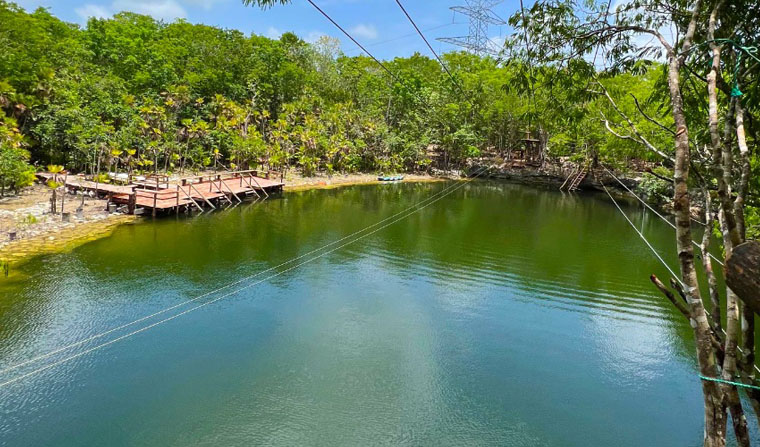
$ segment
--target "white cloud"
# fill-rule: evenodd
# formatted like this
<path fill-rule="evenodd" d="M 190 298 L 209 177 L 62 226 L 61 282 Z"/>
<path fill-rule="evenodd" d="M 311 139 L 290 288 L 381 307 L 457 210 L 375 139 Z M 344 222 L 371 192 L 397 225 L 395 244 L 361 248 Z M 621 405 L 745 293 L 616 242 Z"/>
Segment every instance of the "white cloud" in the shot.
<path fill-rule="evenodd" d="M 309 43 L 314 43 L 318 41 L 322 36 L 327 35 L 323 32 L 319 31 L 310 31 L 304 38 L 305 41 Z"/>
<path fill-rule="evenodd" d="M 504 46 L 506 38 L 506 34 L 505 36 L 493 36 L 488 39 L 489 41 L 489 46 L 496 51 L 500 51 Z"/>
<path fill-rule="evenodd" d="M 360 38 L 368 39 L 372 40 L 378 38 L 378 33 L 374 25 L 359 24 L 351 29 L 351 33 Z"/>
<path fill-rule="evenodd" d="M 143 0 L 115 0 L 110 9 L 117 11 L 128 11 L 152 16 L 157 19 L 161 19 L 169 21 L 179 18 L 185 18 L 187 14 L 184 8 L 175 0 L 161 0 L 157 1 Z"/>
<path fill-rule="evenodd" d="M 109 5 L 86 4 L 74 10 L 81 19 L 84 25 L 90 17 L 101 18 L 107 18 L 119 12 L 125 11 L 152 16 L 153 18 L 168 21 L 187 17 L 187 13 L 180 3 L 175 0 L 161 0 L 157 1 L 147 0 L 115 0 Z M 207 2 L 211 3 L 217 0 L 207 0 Z"/>
<path fill-rule="evenodd" d="M 99 5 L 91 4 L 87 4 L 83 6 L 75 9 L 76 14 L 85 22 L 91 17 L 98 18 L 106 18 L 111 16 L 112 14 L 109 8 Z"/>
<path fill-rule="evenodd" d="M 283 32 L 279 29 L 272 26 L 269 26 L 265 34 L 265 36 L 271 39 L 279 39 Z"/>
<path fill-rule="evenodd" d="M 209 10 L 217 3 L 221 3 L 229 0 L 181 0 L 189 5 L 199 6 L 205 10 Z"/>

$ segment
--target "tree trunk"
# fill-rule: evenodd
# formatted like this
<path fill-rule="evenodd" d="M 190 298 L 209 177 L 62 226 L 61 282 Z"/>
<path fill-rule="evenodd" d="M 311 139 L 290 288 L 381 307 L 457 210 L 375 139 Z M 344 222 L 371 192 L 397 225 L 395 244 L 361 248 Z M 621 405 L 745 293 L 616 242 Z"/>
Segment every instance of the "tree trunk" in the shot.
<path fill-rule="evenodd" d="M 65 210 L 65 199 L 67 190 L 66 189 L 66 185 L 68 173 L 64 176 L 63 185 L 63 193 L 61 197 L 61 212 L 62 216 Z"/>
<path fill-rule="evenodd" d="M 744 205 L 746 196 L 748 192 L 749 179 L 751 172 L 749 150 L 747 145 L 744 124 L 744 109 L 737 98 L 735 112 L 735 126 L 738 146 L 741 158 L 741 171 L 739 183 L 737 190 L 737 196 L 734 202 L 734 210 L 739 238 L 743 243 L 746 239 L 746 226 L 744 214 Z M 758 285 L 757 290 L 745 299 L 742 295 L 738 295 L 742 302 L 740 306 L 742 319 L 741 324 L 741 332 L 744 372 L 747 377 L 754 377 L 755 353 L 755 320 L 754 311 L 746 300 L 754 298 L 760 300 L 760 285 Z M 748 393 L 757 418 L 760 425 L 760 391 L 752 390 Z M 760 265 L 758 265 L 755 279 L 760 278 Z M 758 248 L 758 264 L 760 264 L 760 248 Z M 727 276 L 732 273 L 729 266 L 726 272 Z M 738 248 L 744 246 L 740 245 L 734 248 L 734 254 Z M 728 284 L 734 290 L 736 285 Z"/>
<path fill-rule="evenodd" d="M 705 212 L 706 222 L 701 245 L 702 261 L 708 283 L 711 305 L 711 318 L 713 329 L 715 333 L 720 333 L 722 329 L 720 299 L 718 288 L 717 279 L 712 266 L 712 261 L 709 250 L 712 238 L 712 231 L 714 224 L 714 218 L 712 210 L 712 202 L 709 191 L 707 187 L 702 188 L 705 204 Z"/>
<path fill-rule="evenodd" d="M 746 418 L 736 386 L 732 385 L 725 385 L 726 389 L 727 403 L 731 416 L 734 431 L 738 447 L 750 447 L 751 443 Z"/>
<path fill-rule="evenodd" d="M 712 160 L 713 170 L 718 183 L 718 194 L 720 209 L 719 214 L 724 245 L 725 256 L 729 257 L 734 246 L 740 242 L 735 220 L 731 192 L 733 160 L 729 142 L 731 137 L 731 116 L 734 112 L 736 100 L 732 97 L 726 119 L 724 132 L 722 139 L 719 130 L 719 124 L 717 88 L 717 78 L 721 68 L 721 59 L 722 45 L 711 42 L 710 47 L 712 55 L 711 69 L 707 76 L 708 104 L 708 123 L 713 155 Z M 729 287 L 726 291 L 726 321 L 724 355 L 721 376 L 725 381 L 736 381 L 738 342 L 741 328 L 739 303 L 737 297 Z M 739 446 L 750 446 L 745 417 L 736 387 L 732 385 L 723 385 L 726 403 L 732 416 L 733 427 Z M 708 38 L 712 41 L 718 14 L 723 2 L 719 1 L 712 10 L 708 30 Z"/>
<path fill-rule="evenodd" d="M 55 215 L 56 213 L 57 215 L 57 204 L 56 189 L 52 189 L 51 202 L 50 200 L 51 206 L 51 213 Z"/>
<path fill-rule="evenodd" d="M 681 62 L 675 51 L 671 50 L 669 55 L 668 82 L 673 116 L 676 127 L 675 144 L 674 189 L 674 204 L 678 257 L 682 280 L 685 286 L 691 313 L 690 321 L 695 335 L 698 362 L 700 373 L 707 377 L 718 377 L 718 373 L 711 341 L 711 331 L 700 293 L 694 263 L 690 222 L 690 200 L 687 181 L 689 174 L 690 151 L 687 126 L 680 89 L 680 72 Z M 704 407 L 704 447 L 725 447 L 726 427 L 726 414 L 723 403 L 723 393 L 716 382 L 702 380 Z M 693 18 L 689 30 L 692 36 L 696 25 Z M 683 46 L 688 47 L 688 38 Z M 683 52 L 689 48 L 682 48 Z"/>
<path fill-rule="evenodd" d="M 741 172 L 738 187 L 736 192 L 737 196 L 734 202 L 734 210 L 736 217 L 736 223 L 740 241 L 743 242 L 746 237 L 746 232 L 744 214 L 744 204 L 748 191 L 749 179 L 751 175 L 750 153 L 747 145 L 744 124 L 744 109 L 741 104 L 740 100 L 737 99 L 735 109 L 735 126 L 738 146 L 741 158 Z"/>

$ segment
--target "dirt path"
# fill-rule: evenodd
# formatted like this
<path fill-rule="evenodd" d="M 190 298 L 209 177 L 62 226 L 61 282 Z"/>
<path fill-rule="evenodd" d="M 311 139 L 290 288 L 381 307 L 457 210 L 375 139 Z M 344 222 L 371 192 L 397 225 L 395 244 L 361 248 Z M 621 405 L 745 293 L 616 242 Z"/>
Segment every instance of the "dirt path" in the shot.
<path fill-rule="evenodd" d="M 21 192 L 18 196 L 0 198 L 0 262 L 19 259 L 43 251 L 72 244 L 81 239 L 88 240 L 94 234 L 102 234 L 117 224 L 134 219 L 133 215 L 128 217 L 119 214 L 108 214 L 105 210 L 107 201 L 84 196 L 84 204 L 82 205 L 82 196 L 67 194 L 63 205 L 65 211 L 71 213 L 70 222 L 64 222 L 60 213 L 60 196 L 58 204 L 59 214 L 51 214 L 50 209 L 50 201 L 51 193 L 44 185 L 36 184 Z M 81 215 L 75 210 L 82 206 Z"/>

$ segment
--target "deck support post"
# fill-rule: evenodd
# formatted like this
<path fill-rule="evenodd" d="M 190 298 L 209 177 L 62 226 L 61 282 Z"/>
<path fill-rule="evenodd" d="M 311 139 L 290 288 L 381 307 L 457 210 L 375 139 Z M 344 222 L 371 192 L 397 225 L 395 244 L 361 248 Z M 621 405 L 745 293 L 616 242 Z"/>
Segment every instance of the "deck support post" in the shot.
<path fill-rule="evenodd" d="M 199 192 L 191 182 L 190 187 L 191 189 L 195 190 L 198 194 L 212 209 L 216 209 L 216 208 L 203 194 Z"/>
<path fill-rule="evenodd" d="M 127 208 L 128 210 L 128 214 L 133 215 L 134 215 L 136 206 L 136 193 L 134 189 L 134 187 L 129 195 Z"/>
<path fill-rule="evenodd" d="M 265 199 L 269 197 L 269 195 L 266 190 L 267 189 L 263 188 L 257 180 L 255 175 L 251 175 L 251 180 L 256 183 L 256 184 L 261 190 L 264 194 L 265 195 Z"/>

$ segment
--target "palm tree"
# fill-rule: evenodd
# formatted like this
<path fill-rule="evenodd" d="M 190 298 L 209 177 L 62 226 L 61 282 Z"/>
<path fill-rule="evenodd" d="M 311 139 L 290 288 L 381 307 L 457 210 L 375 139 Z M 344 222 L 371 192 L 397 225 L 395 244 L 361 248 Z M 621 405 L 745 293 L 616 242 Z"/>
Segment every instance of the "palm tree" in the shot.
<path fill-rule="evenodd" d="M 137 151 L 135 150 L 137 149 L 128 149 L 124 152 L 126 152 L 126 158 L 125 163 L 127 164 L 128 174 L 128 178 L 127 183 L 131 183 L 133 169 L 135 156 Z"/>
<path fill-rule="evenodd" d="M 121 160 L 122 150 L 115 148 L 111 148 L 110 155 L 109 171 L 117 172 L 119 168 L 119 164 Z"/>
<path fill-rule="evenodd" d="M 218 162 L 221 157 L 220 151 L 217 149 L 213 149 L 212 156 L 213 154 L 214 164 L 214 169 L 215 173 L 217 172 L 218 168 Z"/>
<path fill-rule="evenodd" d="M 51 201 L 51 214 L 57 214 L 57 189 L 63 184 L 59 180 L 58 175 L 64 170 L 63 166 L 57 165 L 48 165 L 47 170 L 53 175 L 46 184 L 48 188 L 50 188 L 52 192 Z"/>

